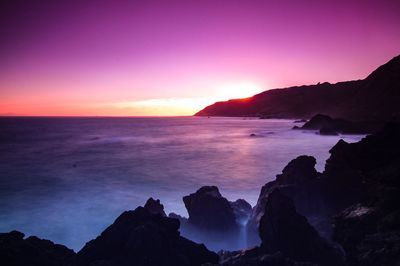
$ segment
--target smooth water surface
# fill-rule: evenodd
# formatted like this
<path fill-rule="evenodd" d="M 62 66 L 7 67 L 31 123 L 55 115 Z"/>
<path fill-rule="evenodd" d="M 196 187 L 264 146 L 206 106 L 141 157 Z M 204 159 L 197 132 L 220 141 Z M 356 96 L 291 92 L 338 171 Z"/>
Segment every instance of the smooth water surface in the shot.
<path fill-rule="evenodd" d="M 231 200 L 243 198 L 254 206 L 262 185 L 274 178 L 291 159 L 303 154 L 316 156 L 318 162 L 317 169 L 322 171 L 330 149 L 341 137 L 350 142 L 358 141 L 363 136 L 319 136 L 314 133 L 290 130 L 295 124 L 290 120 L 269 120 L 234 118 L 178 117 L 174 118 L 0 118 L 0 233 L 16 229 L 28 235 L 35 235 L 60 243 L 77 250 L 111 224 L 122 211 L 136 208 L 150 197 L 159 198 L 164 205 L 167 213 L 172 212 L 188 216 L 181 198 L 204 185 L 217 185 L 224 196 Z M 253 132 L 256 136 L 250 137 Z"/>

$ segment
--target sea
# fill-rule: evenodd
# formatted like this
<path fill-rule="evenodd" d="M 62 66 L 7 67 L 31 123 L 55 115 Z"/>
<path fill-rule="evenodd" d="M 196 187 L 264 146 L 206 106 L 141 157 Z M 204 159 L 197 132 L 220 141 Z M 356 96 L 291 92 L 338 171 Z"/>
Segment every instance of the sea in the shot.
<path fill-rule="evenodd" d="M 341 139 L 354 143 L 365 136 L 359 135 L 322 136 L 313 131 L 291 130 L 294 125 L 302 125 L 291 120 L 246 118 L 197 117 L 4 117 L 0 119 L 0 233 L 18 229 L 27 235 L 35 235 L 67 246 L 77 251 L 88 241 L 96 237 L 124 211 L 133 209 L 144 204 L 149 197 L 160 199 L 167 213 L 173 212 L 184 216 L 188 216 L 181 197 L 194 192 L 203 185 L 216 185 L 228 200 L 244 199 L 255 206 L 261 187 L 267 182 L 274 180 L 288 162 L 300 155 L 313 155 L 317 160 L 317 170 L 322 171 L 331 148 Z"/>

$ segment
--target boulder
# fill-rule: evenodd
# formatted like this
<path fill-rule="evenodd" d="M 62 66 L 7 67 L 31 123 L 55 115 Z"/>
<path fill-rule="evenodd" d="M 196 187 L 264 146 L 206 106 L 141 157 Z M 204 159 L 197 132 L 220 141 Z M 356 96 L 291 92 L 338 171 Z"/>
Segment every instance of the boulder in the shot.
<path fill-rule="evenodd" d="M 300 128 L 295 128 L 297 129 L 314 130 L 318 130 L 321 135 L 337 135 L 338 133 L 347 134 L 362 134 L 371 133 L 375 132 L 383 126 L 381 122 L 377 122 L 359 121 L 355 122 L 338 118 L 332 118 L 329 116 L 321 114 L 318 114 L 314 116 Z"/>
<path fill-rule="evenodd" d="M 326 166 L 323 174 L 324 192 L 330 204 L 339 212 L 353 204 L 364 202 L 368 199 L 379 198 L 397 193 L 388 192 L 400 187 L 400 180 L 399 175 L 400 169 L 399 165 L 400 159 L 400 124 L 387 124 L 383 130 L 375 134 L 367 136 L 359 142 L 350 144 L 340 140 L 330 151 L 331 155 L 326 162 Z"/>
<path fill-rule="evenodd" d="M 191 225 L 198 228 L 207 230 L 220 232 L 233 231 L 237 229 L 236 217 L 233 209 L 229 201 L 221 195 L 217 187 L 215 186 L 204 186 L 195 192 L 182 198 L 189 215 L 188 222 Z"/>
<path fill-rule="evenodd" d="M 31 236 L 25 239 L 23 233 L 17 231 L 13 231 L 8 233 L 0 233 L 0 265 L 24 266 L 28 265 L 33 266 L 70 266 L 74 265 L 76 256 L 75 252 L 62 245 L 56 244 L 48 240 L 40 239 L 34 236 Z"/>
<path fill-rule="evenodd" d="M 159 199 L 155 200 L 153 198 L 149 198 L 146 202 L 144 206 L 144 208 L 148 210 L 151 214 L 159 214 L 162 216 L 166 217 L 166 213 L 164 211 L 164 206 L 161 204 Z"/>
<path fill-rule="evenodd" d="M 246 226 L 252 211 L 251 205 L 241 198 L 233 202 L 229 201 L 221 195 L 217 187 L 213 186 L 204 186 L 195 192 L 183 198 L 187 210 L 189 215 L 188 219 L 174 215 L 173 216 L 178 218 L 181 222 L 181 233 L 186 237 L 200 243 L 206 243 L 207 247 L 214 251 L 225 250 L 236 250 L 248 247 L 248 238 L 246 232 Z"/>
<path fill-rule="evenodd" d="M 378 215 L 377 210 L 373 208 L 359 204 L 356 204 L 346 209 L 339 214 L 335 216 L 334 221 L 333 239 L 342 245 L 347 254 L 348 261 L 352 264 L 356 264 L 356 253 L 358 252 L 357 248 L 360 243 L 366 234 L 370 234 L 375 232 Z"/>
<path fill-rule="evenodd" d="M 298 157 L 290 162 L 288 164 L 283 170 L 281 174 L 277 175 L 275 180 L 268 183 L 262 187 L 257 203 L 253 210 L 248 227 L 249 234 L 253 236 L 252 244 L 257 243 L 257 238 L 254 238 L 254 234 L 258 229 L 259 222 L 264 213 L 265 208 L 268 197 L 275 189 L 279 188 L 281 192 L 292 199 L 298 212 L 307 217 L 314 226 L 317 226 L 318 231 L 322 234 L 327 237 L 330 235 L 331 229 L 330 221 L 328 217 L 329 210 L 324 202 L 324 197 L 321 191 L 320 173 L 317 172 L 315 168 L 316 161 L 314 157 L 302 155 Z"/>
<path fill-rule="evenodd" d="M 259 235 L 262 241 L 261 246 L 246 250 L 230 252 L 220 252 L 220 264 L 227 266 L 247 266 L 249 265 L 254 266 L 269 265 L 275 266 L 326 265 L 331 266 L 345 265 L 341 253 L 327 241 L 318 235 L 317 231 L 310 225 L 305 217 L 297 213 L 294 205 L 291 199 L 280 192 L 280 189 L 275 189 L 269 194 L 264 215 L 261 217 Z"/>
<path fill-rule="evenodd" d="M 301 127 L 302 129 L 315 130 L 319 130 L 324 127 L 334 127 L 335 121 L 329 116 L 321 114 L 318 114 L 314 116 L 307 122 Z"/>
<path fill-rule="evenodd" d="M 285 256 L 291 259 L 298 261 L 310 262 L 322 265 L 342 265 L 343 261 L 339 252 L 330 245 L 325 239 L 321 238 L 317 232 L 308 222 L 306 218 L 297 212 L 292 200 L 288 197 L 282 194 L 279 189 L 275 189 L 268 197 L 265 213 L 261 219 L 259 228 L 260 236 L 262 241 L 261 248 L 265 253 L 272 254 L 280 252 Z"/>
<path fill-rule="evenodd" d="M 230 202 L 230 204 L 233 210 L 236 220 L 237 223 L 240 224 L 246 224 L 248 221 L 251 215 L 252 211 L 252 207 L 248 202 L 243 199 L 239 199 L 233 202 Z"/>
<path fill-rule="evenodd" d="M 335 216 L 334 222 L 333 239 L 342 245 L 345 251 L 350 265 L 396 265 L 400 264 L 399 252 L 400 248 L 399 240 L 400 230 L 400 209 L 398 203 L 400 199 L 400 138 L 400 124 L 388 124 L 381 132 L 367 137 L 357 143 L 349 144 L 342 142 L 335 146 L 331 151 L 332 155 L 327 162 L 326 170 L 324 174 L 326 179 L 326 193 L 331 201 L 336 201 L 342 205 L 351 204 L 347 208 Z"/>
<path fill-rule="evenodd" d="M 289 162 L 287 166 L 283 169 L 282 174 L 277 175 L 276 180 L 277 180 L 277 184 L 281 185 L 296 184 L 301 184 L 317 179 L 318 173 L 315 168 L 316 162 L 315 157 L 302 155 L 293 160 Z"/>
<path fill-rule="evenodd" d="M 127 211 L 123 213 L 116 219 L 114 223 L 102 232 L 102 234 L 95 239 L 88 242 L 78 253 L 78 259 L 79 265 L 107 265 L 111 266 L 144 265 L 148 266 L 155 265 L 201 265 L 205 263 L 218 263 L 218 255 L 208 250 L 204 245 L 195 243 L 179 235 L 179 221 L 176 219 L 168 218 L 158 214 L 153 214 L 143 207 L 139 207 L 133 211 Z"/>

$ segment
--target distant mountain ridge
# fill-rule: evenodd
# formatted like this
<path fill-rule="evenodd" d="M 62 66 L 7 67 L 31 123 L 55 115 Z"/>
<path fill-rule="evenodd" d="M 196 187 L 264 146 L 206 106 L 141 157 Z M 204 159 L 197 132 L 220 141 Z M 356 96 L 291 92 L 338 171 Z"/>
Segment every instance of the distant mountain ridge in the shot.
<path fill-rule="evenodd" d="M 395 57 L 385 64 L 379 67 L 363 80 L 348 81 L 331 84 L 327 82 L 314 85 L 297 86 L 286 88 L 268 90 L 249 98 L 241 99 L 237 99 L 221 102 L 217 102 L 196 113 L 195 116 L 258 116 L 266 118 L 309 118 L 317 114 L 324 114 L 334 117 L 345 118 L 351 120 L 374 121 L 400 120 L 400 55 Z"/>

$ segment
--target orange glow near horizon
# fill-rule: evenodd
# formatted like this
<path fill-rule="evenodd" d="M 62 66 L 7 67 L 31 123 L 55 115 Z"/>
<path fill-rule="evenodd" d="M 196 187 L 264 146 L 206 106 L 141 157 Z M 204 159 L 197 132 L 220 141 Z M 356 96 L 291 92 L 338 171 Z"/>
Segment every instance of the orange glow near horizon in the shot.
<path fill-rule="evenodd" d="M 0 115 L 39 116 L 163 116 L 192 115 L 203 108 L 217 101 L 249 97 L 268 89 L 310 84 L 327 81 L 333 83 L 364 78 L 377 67 L 399 54 L 400 32 L 399 4 L 392 0 L 356 1 L 315 1 L 311 4 L 305 4 L 295 0 L 283 1 L 179 1 L 124 1 L 118 2 L 98 0 L 95 4 L 90 1 L 24 1 L 8 1 L 2 8 L 1 40 L 0 45 Z"/>
<path fill-rule="evenodd" d="M 63 94 L 57 95 L 51 94 L 40 97 L 23 98 L 17 99 L 17 103 L 2 103 L 0 106 L 0 115 L 5 116 L 185 116 L 192 115 L 205 107 L 218 101 L 225 101 L 231 99 L 247 98 L 262 91 L 262 87 L 256 83 L 246 82 L 233 82 L 220 85 L 214 90 L 215 96 L 205 97 L 164 98 L 119 101 L 111 100 L 108 102 L 86 100 L 88 101 L 76 101 L 69 99 L 62 100 Z"/>

